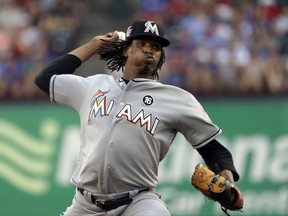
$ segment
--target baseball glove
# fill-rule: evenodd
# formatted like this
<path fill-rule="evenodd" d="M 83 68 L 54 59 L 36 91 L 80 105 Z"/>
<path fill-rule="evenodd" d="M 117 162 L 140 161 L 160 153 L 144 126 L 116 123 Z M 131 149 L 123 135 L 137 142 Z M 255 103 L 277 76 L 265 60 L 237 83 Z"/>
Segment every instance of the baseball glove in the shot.
<path fill-rule="evenodd" d="M 212 171 L 203 165 L 199 163 L 195 168 L 195 170 L 191 178 L 191 182 L 193 186 L 203 194 L 207 198 L 217 202 L 221 205 L 221 209 L 228 215 L 227 210 L 237 211 L 241 211 L 243 207 L 243 197 L 241 193 L 238 188 L 227 179 L 220 175 L 217 175 Z"/>

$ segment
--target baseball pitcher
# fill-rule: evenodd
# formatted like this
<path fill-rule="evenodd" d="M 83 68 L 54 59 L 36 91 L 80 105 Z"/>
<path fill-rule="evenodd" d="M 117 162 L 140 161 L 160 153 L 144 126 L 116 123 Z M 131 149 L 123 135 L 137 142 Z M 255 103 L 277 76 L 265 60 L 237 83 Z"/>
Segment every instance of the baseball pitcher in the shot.
<path fill-rule="evenodd" d="M 35 80 L 36 85 L 50 96 L 52 102 L 70 107 L 78 113 L 80 119 L 81 129 L 80 135 L 81 143 L 78 161 L 71 180 L 76 189 L 72 204 L 61 214 L 66 216 L 111 215 L 121 215 L 125 216 L 138 215 L 153 216 L 170 215 L 168 208 L 162 200 L 160 195 L 155 189 L 158 183 L 158 166 L 167 153 L 174 138 L 178 132 L 184 135 L 194 149 L 198 151 L 211 171 L 201 169 L 206 166 L 197 167 L 197 173 L 194 173 L 192 183 L 197 189 L 202 187 L 201 193 L 206 190 L 211 194 L 215 192 L 221 199 L 210 197 L 220 203 L 226 210 L 243 199 L 239 190 L 231 190 L 229 186 L 240 178 L 234 166 L 231 153 L 215 139 L 221 133 L 221 129 L 213 123 L 195 97 L 187 91 L 174 86 L 161 84 L 158 80 L 160 70 L 165 60 L 165 53 L 164 48 L 170 45 L 170 41 L 164 37 L 164 29 L 154 21 L 144 20 L 135 20 L 125 33 L 116 31 L 94 37 L 90 41 L 67 54 L 54 60 L 39 73 Z M 112 71 L 123 71 L 123 76 L 117 78 L 111 75 L 101 74 L 85 77 L 74 75 L 73 72 L 92 56 L 96 54 L 107 63 L 108 68 Z M 216 180 L 220 180 L 228 182 L 224 189 L 214 190 L 219 186 Z M 226 203 L 221 202 L 223 197 Z"/>

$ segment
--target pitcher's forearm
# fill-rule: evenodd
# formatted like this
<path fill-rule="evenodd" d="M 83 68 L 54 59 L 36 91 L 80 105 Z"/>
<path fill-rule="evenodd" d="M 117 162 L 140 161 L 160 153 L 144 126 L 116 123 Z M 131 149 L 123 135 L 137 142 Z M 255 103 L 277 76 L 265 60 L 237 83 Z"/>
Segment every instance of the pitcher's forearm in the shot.
<path fill-rule="evenodd" d="M 83 62 L 87 60 L 95 54 L 99 48 L 99 40 L 98 38 L 94 38 L 90 40 L 90 41 L 83 45 L 77 48 L 70 52 L 68 53 L 76 56 Z"/>
<path fill-rule="evenodd" d="M 118 40 L 119 37 L 116 31 L 112 32 L 111 32 L 104 35 L 100 35 L 93 38 L 90 41 L 83 45 L 77 48 L 70 52 L 68 53 L 76 56 L 83 62 L 87 60 L 95 54 L 97 54 L 97 52 L 101 46 L 107 46 L 107 43 L 104 41 L 114 41 Z"/>

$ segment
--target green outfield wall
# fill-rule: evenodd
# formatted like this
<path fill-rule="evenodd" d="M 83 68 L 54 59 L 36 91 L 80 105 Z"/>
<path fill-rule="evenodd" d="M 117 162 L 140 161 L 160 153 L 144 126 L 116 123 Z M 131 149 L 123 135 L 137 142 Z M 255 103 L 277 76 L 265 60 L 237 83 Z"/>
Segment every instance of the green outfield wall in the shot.
<path fill-rule="evenodd" d="M 49 216 L 59 215 L 71 202 L 75 189 L 70 183 L 70 178 L 76 162 L 79 148 L 79 123 L 77 114 L 68 108 L 47 103 L 0 103 L 0 216 Z M 243 213 L 232 213 L 232 215 L 288 215 L 288 100 L 283 99 L 266 99 L 230 101 L 226 100 L 200 100 L 212 120 L 222 128 L 223 132 L 219 140 L 230 149 L 233 155 L 236 167 L 242 179 L 237 184 L 244 194 L 245 202 Z M 173 215 L 178 216 L 224 215 L 218 204 L 206 199 L 190 185 L 191 175 L 195 166 L 202 161 L 197 151 L 193 150 L 182 135 L 177 135 L 166 158 L 161 164 L 159 172 L 160 183 L 158 189 Z"/>

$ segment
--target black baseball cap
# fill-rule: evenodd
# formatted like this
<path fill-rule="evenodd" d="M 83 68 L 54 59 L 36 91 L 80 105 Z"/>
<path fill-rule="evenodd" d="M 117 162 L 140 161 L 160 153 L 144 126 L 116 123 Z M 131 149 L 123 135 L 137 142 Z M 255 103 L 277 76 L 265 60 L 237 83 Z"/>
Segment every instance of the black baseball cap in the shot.
<path fill-rule="evenodd" d="M 162 46 L 162 47 L 166 47 L 170 45 L 170 41 L 168 39 L 164 38 L 164 28 L 158 24 L 154 21 L 144 20 L 135 20 L 132 24 L 132 25 L 128 27 L 126 34 L 126 40 L 128 41 L 136 37 L 154 37 L 159 40 Z"/>

